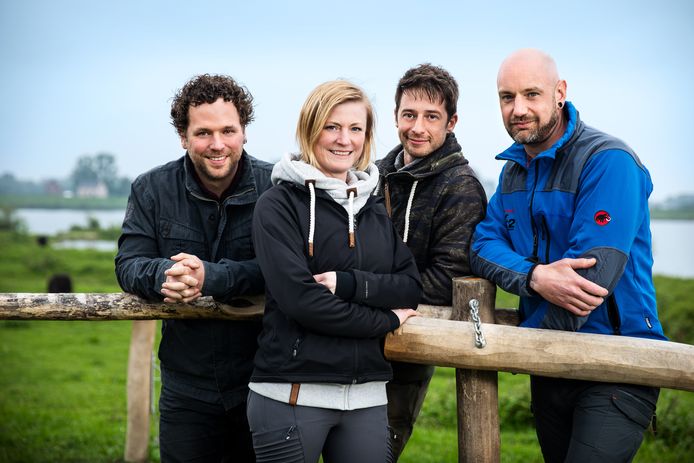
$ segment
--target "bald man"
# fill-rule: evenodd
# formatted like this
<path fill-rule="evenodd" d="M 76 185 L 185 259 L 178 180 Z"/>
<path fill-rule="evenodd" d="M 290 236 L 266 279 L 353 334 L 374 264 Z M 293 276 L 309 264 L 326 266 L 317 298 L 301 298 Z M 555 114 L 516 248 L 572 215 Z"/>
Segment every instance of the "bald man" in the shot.
<path fill-rule="evenodd" d="M 472 271 L 520 297 L 521 326 L 666 340 L 658 317 L 651 273 L 652 261 L 648 201 L 652 188 L 651 177 L 632 149 L 622 141 L 583 124 L 574 105 L 567 101 L 567 83 L 559 77 L 554 59 L 539 50 L 524 49 L 511 54 L 501 65 L 496 82 L 504 126 L 515 143 L 496 158 L 505 161 L 496 192 L 489 202 L 486 217 L 476 228 L 471 251 Z M 659 389 L 649 387 L 536 377 L 531 377 L 532 408 L 542 453 L 547 462 L 630 462 L 638 449 L 655 410 Z"/>

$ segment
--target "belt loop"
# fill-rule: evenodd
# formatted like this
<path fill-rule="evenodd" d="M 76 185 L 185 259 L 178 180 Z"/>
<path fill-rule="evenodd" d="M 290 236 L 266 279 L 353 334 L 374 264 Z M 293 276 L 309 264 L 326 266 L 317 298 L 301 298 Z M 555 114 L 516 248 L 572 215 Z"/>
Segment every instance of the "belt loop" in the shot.
<path fill-rule="evenodd" d="M 298 398 L 300 388 L 300 384 L 298 383 L 292 383 L 291 388 L 291 390 L 289 400 L 289 405 L 294 406 L 296 406 Z"/>

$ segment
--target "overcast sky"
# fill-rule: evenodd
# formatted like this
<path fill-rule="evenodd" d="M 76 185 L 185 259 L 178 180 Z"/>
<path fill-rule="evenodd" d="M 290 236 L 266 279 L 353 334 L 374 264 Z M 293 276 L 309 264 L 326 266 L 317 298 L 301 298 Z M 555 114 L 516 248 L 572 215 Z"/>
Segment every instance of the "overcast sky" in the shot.
<path fill-rule="evenodd" d="M 227 73 L 248 87 L 256 100 L 256 120 L 248 128 L 248 153 L 273 162 L 285 152 L 295 150 L 294 131 L 299 110 L 307 94 L 320 82 L 345 77 L 362 86 L 374 103 L 378 116 L 377 157 L 382 157 L 398 142 L 393 117 L 395 83 L 408 68 L 427 61 L 445 67 L 456 77 L 461 88 L 457 134 L 467 157 L 482 178 L 496 182 L 502 163 L 493 159 L 511 143 L 500 118 L 495 83 L 499 63 L 511 52 L 520 47 L 539 47 L 555 57 L 561 77 L 568 81 L 568 99 L 574 102 L 586 123 L 626 140 L 649 169 L 655 185 L 654 200 L 694 190 L 689 91 L 694 81 L 694 1 L 592 1 L 571 2 L 541 1 L 352 1 L 348 2 L 286 1 L 95 1 L 5 0 L 0 3 L 0 96 L 3 104 L 0 128 L 2 165 L 0 172 L 10 172 L 22 179 L 60 178 L 69 175 L 79 156 L 107 152 L 116 155 L 120 174 L 131 177 L 184 154 L 169 120 L 170 97 L 192 76 L 203 73 Z"/>

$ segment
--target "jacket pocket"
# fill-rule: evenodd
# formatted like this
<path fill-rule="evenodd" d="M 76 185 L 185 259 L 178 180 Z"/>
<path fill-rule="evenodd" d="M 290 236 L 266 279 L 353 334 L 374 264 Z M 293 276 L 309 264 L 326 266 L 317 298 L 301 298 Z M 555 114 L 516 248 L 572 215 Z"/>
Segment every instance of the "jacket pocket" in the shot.
<path fill-rule="evenodd" d="M 230 213 L 223 233 L 222 244 L 224 249 L 220 249 L 221 253 L 217 254 L 237 261 L 241 261 L 253 259 L 255 255 L 251 234 L 252 218 L 252 209 L 242 209 L 238 208 L 234 209 L 229 208 Z"/>
<path fill-rule="evenodd" d="M 248 234 L 227 239 L 223 242 L 225 248 L 222 253 L 217 253 L 219 254 L 237 261 L 243 261 L 255 258 L 255 254 L 250 233 Z"/>
<path fill-rule="evenodd" d="M 317 373 L 330 372 L 330 374 L 341 375 L 349 374 L 353 368 L 353 339 L 325 336 L 309 332 L 304 332 L 292 339 L 287 363 L 283 367 L 283 371 L 290 373 Z"/>
<path fill-rule="evenodd" d="M 159 228 L 160 242 L 162 246 L 162 252 L 165 257 L 170 257 L 181 252 L 192 254 L 203 260 L 208 260 L 206 249 L 204 232 L 182 224 L 166 219 L 160 219 Z"/>
<path fill-rule="evenodd" d="M 612 402 L 616 408 L 622 412 L 627 417 L 639 425 L 644 429 L 648 428 L 655 410 L 655 407 L 647 401 L 635 396 L 630 393 L 620 389 L 617 389 L 612 396 Z"/>
<path fill-rule="evenodd" d="M 270 462 L 304 463 L 304 452 L 299 431 L 295 426 L 290 426 L 289 428 L 262 432 L 253 433 L 253 443 L 256 456 L 257 463 Z"/>
<path fill-rule="evenodd" d="M 302 340 L 299 336 L 294 341 L 291 352 L 291 358 L 292 360 L 297 358 L 301 344 Z"/>

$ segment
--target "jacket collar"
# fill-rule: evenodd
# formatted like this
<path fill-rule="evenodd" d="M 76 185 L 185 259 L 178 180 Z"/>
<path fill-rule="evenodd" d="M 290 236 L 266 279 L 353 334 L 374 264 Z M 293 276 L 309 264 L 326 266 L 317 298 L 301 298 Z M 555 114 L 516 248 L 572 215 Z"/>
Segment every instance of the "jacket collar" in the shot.
<path fill-rule="evenodd" d="M 419 159 L 419 161 L 406 166 L 399 170 L 395 167 L 396 161 L 403 151 L 401 143 L 389 152 L 379 164 L 382 175 L 387 175 L 395 173 L 404 173 L 415 178 L 423 178 L 437 174 L 447 168 L 452 164 L 462 162 L 464 165 L 468 163 L 463 154 L 462 149 L 456 138 L 454 133 L 449 133 L 446 138 L 443 145 L 428 156 Z"/>
<path fill-rule="evenodd" d="M 241 156 L 242 158 L 243 169 L 234 189 L 223 201 L 223 205 L 237 205 L 253 203 L 257 201 L 258 197 L 253 167 L 252 159 L 244 149 Z M 188 192 L 197 198 L 210 201 L 215 201 L 206 194 L 196 178 L 193 164 L 187 152 L 183 159 L 183 163 L 185 179 L 185 187 Z"/>
<path fill-rule="evenodd" d="M 534 159 L 541 158 L 549 158 L 554 159 L 558 150 L 568 144 L 579 135 L 583 128 L 583 124 L 580 119 L 579 114 L 575 107 L 571 102 L 567 101 L 565 108 L 565 113 L 568 117 L 568 121 L 566 129 L 564 133 L 560 139 L 548 149 L 538 154 Z M 514 161 L 522 166 L 526 166 L 527 155 L 523 145 L 516 142 L 507 149 L 495 157 L 500 160 Z"/>

